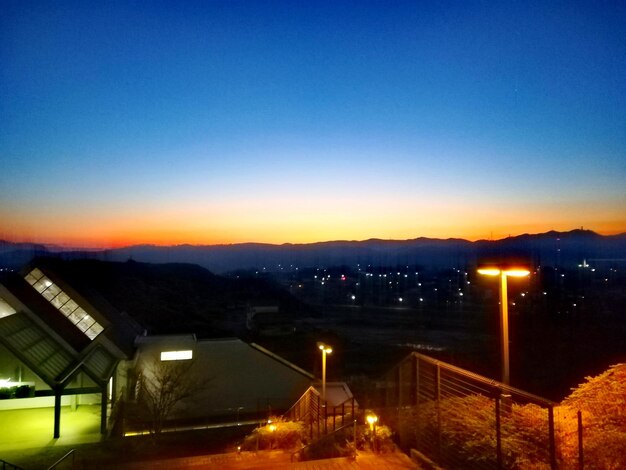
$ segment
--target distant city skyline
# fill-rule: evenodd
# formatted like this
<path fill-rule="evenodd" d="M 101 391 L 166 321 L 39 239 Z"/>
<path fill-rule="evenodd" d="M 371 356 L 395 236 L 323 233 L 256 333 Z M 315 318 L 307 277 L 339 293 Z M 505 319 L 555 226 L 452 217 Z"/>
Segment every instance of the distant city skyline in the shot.
<path fill-rule="evenodd" d="M 0 239 L 83 247 L 117 247 L 135 244 L 300 243 L 336 240 L 435 238 L 497 239 L 512 235 L 584 228 L 604 234 L 626 233 L 626 4 L 618 2 L 514 2 L 503 4 L 464 2 L 163 2 L 152 4 L 5 1 L 0 24 Z"/>

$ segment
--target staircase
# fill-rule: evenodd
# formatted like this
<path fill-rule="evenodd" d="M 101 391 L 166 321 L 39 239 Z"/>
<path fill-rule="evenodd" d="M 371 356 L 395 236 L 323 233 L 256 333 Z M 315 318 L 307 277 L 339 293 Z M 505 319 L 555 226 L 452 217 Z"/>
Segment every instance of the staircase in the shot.
<path fill-rule="evenodd" d="M 314 441 L 329 433 L 337 430 L 352 422 L 356 417 L 358 411 L 356 403 L 353 397 L 346 402 L 334 406 L 327 401 L 322 400 L 320 393 L 312 385 L 300 398 L 283 416 L 284 419 L 294 421 L 300 421 L 304 423 L 309 435 L 309 439 Z"/>

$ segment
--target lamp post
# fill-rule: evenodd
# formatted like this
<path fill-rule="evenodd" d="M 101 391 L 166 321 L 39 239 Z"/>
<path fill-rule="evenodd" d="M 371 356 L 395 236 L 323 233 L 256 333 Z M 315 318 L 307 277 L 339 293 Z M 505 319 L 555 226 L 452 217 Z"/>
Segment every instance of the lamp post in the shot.
<path fill-rule="evenodd" d="M 496 276 L 500 276 L 500 320 L 501 326 L 500 330 L 501 338 L 502 360 L 502 382 L 508 385 L 510 380 L 509 369 L 509 349 L 508 326 L 508 308 L 507 285 L 507 277 L 525 277 L 530 274 L 529 270 L 522 268 L 510 268 L 502 269 L 498 267 L 486 267 L 478 269 L 478 273 L 483 275 Z"/>
<path fill-rule="evenodd" d="M 332 353 L 332 348 L 327 345 L 323 343 L 318 343 L 318 347 L 322 352 L 322 398 L 325 405 L 326 399 L 326 355 Z"/>

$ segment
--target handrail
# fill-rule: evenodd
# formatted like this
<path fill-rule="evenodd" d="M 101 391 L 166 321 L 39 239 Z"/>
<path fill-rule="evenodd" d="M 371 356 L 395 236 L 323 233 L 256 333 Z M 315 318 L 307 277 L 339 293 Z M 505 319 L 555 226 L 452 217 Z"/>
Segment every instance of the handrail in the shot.
<path fill-rule="evenodd" d="M 304 400 L 306 400 L 309 394 L 310 393 L 314 394 L 318 396 L 322 396 L 321 395 L 313 386 L 310 386 L 294 404 L 282 415 L 286 416 Z"/>
<path fill-rule="evenodd" d="M 443 368 L 467 378 L 470 378 L 486 386 L 500 390 L 502 392 L 508 392 L 524 398 L 531 402 L 540 406 L 547 407 L 556 406 L 556 403 L 539 396 L 497 381 L 480 375 L 445 362 L 433 358 L 413 351 L 411 354 L 403 359 L 391 369 L 394 370 L 406 361 L 410 357 L 414 357 L 421 361 L 428 363 L 435 366 L 439 366 Z"/>
<path fill-rule="evenodd" d="M 7 470 L 5 469 L 14 470 L 24 470 L 23 467 L 18 466 L 9 462 L 0 459 L 0 463 L 2 464 L 2 470 Z"/>
<path fill-rule="evenodd" d="M 72 457 L 72 464 L 74 464 L 75 458 L 75 450 L 77 449 L 72 449 L 68 452 L 49 467 L 48 466 L 48 470 L 53 470 L 63 461 L 71 455 Z"/>
<path fill-rule="evenodd" d="M 310 447 L 315 444 L 333 435 L 342 430 L 352 426 L 356 424 L 358 420 L 354 419 L 353 421 L 338 428 L 320 437 L 314 441 L 310 443 L 291 453 L 290 458 L 292 463 L 294 456 L 300 453 L 305 449 Z"/>

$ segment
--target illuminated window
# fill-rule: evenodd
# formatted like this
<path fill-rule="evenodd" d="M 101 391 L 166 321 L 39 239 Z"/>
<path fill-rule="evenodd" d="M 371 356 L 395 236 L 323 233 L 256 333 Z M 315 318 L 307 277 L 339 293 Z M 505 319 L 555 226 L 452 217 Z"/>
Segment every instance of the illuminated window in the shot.
<path fill-rule="evenodd" d="M 185 360 L 192 359 L 192 350 L 183 350 L 181 351 L 165 351 L 161 352 L 161 361 Z"/>
<path fill-rule="evenodd" d="M 15 309 L 2 298 L 0 296 L 0 318 L 7 317 L 16 313 L 17 313 Z"/>
<path fill-rule="evenodd" d="M 25 276 L 25 280 L 80 330 L 92 340 L 105 329 L 67 294 L 62 291 L 60 287 L 55 284 L 40 270 L 36 268 Z M 0 319 L 2 316 L 2 305 L 0 302 Z"/>

